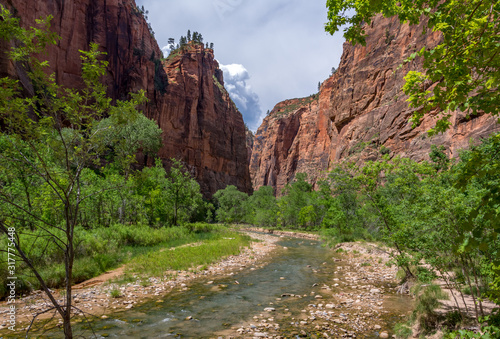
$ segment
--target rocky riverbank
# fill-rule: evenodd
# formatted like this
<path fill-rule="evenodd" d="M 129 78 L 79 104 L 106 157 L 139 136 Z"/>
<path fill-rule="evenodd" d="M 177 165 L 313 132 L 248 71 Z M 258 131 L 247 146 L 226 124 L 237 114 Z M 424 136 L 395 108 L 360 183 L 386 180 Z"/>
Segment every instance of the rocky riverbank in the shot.
<path fill-rule="evenodd" d="M 131 281 L 127 283 L 116 282 L 123 278 L 123 268 L 92 279 L 76 286 L 73 291 L 74 305 L 77 309 L 76 313 L 78 317 L 76 321 L 81 323 L 84 319 L 107 318 L 109 314 L 122 310 L 131 308 L 154 298 L 161 302 L 161 297 L 171 291 L 178 289 L 187 289 L 190 282 L 201 277 L 206 278 L 228 276 L 246 268 L 257 268 L 265 265 L 280 238 L 266 234 L 247 233 L 256 241 L 252 242 L 250 247 L 243 249 L 239 255 L 228 257 L 216 264 L 187 271 L 175 271 L 165 272 L 163 277 L 140 278 L 128 277 Z M 36 315 L 37 321 L 53 319 L 55 312 L 41 313 L 52 306 L 51 302 L 42 291 L 36 291 L 28 296 L 24 296 L 16 301 L 16 331 L 23 331 Z M 9 307 L 5 301 L 0 303 L 0 333 L 12 333 L 7 327 L 7 319 Z M 64 291 L 53 291 L 59 302 L 63 302 L 64 296 Z"/>
<path fill-rule="evenodd" d="M 314 240 L 318 240 L 320 239 L 319 235 L 311 233 L 304 233 L 288 231 L 276 230 L 267 229 L 254 227 L 246 227 L 241 229 L 242 231 L 251 232 L 256 232 L 272 234 L 274 235 L 281 236 L 296 238 Z"/>
<path fill-rule="evenodd" d="M 388 338 L 393 336 L 390 324 L 407 314 L 391 314 L 392 308 L 411 310 L 412 301 L 409 297 L 396 294 L 396 278 L 397 268 L 388 264 L 390 259 L 388 250 L 370 243 L 345 243 L 337 246 L 332 252 L 332 262 L 325 262 L 324 265 L 335 265 L 335 272 L 328 284 L 314 285 L 303 295 L 284 293 L 269 305 L 263 305 L 261 313 L 255 315 L 251 321 L 244 322 L 219 333 L 220 338 L 257 338 L 261 337 L 276 338 L 306 337 L 311 338 L 365 338 L 372 337 Z M 295 314 L 287 307 L 295 301 L 313 295 L 315 301 L 302 310 L 299 314 Z M 320 268 L 309 267 L 312 271 Z"/>
<path fill-rule="evenodd" d="M 322 267 L 308 266 L 312 274 L 327 268 L 334 270 L 326 284 L 315 284 L 301 294 L 283 293 L 268 305 L 262 305 L 262 311 L 248 320 L 217 333 L 216 337 L 227 338 L 253 338 L 258 337 L 281 338 L 295 337 L 352 338 L 378 337 L 385 338 L 392 336 L 389 324 L 399 319 L 402 307 L 397 303 L 405 302 L 408 310 L 412 307 L 408 298 L 395 295 L 397 268 L 387 264 L 389 260 L 388 250 L 369 243 L 346 243 L 339 245 L 331 251 L 332 255 L 328 262 L 324 262 Z M 109 279 L 118 278 L 121 271 L 96 278 L 74 287 L 74 305 L 78 308 L 76 321 L 80 322 L 87 318 L 106 318 L 119 311 L 133 308 L 149 300 L 153 299 L 160 303 L 169 292 L 187 290 L 195 279 L 202 278 L 209 280 L 233 275 L 244 269 L 256 269 L 268 263 L 280 237 L 262 233 L 249 233 L 256 241 L 239 255 L 229 257 L 216 264 L 207 267 L 184 271 L 166 272 L 164 276 L 145 279 L 134 278 L 128 283 L 119 283 Z M 17 301 L 17 331 L 24 330 L 33 317 L 49 307 L 50 303 L 43 293 L 38 291 Z M 279 236 L 292 236 L 304 239 L 318 239 L 316 235 L 279 232 Z M 313 301 L 301 310 L 293 305 L 307 297 Z M 44 313 L 38 319 L 51 319 L 54 313 Z M 3 303 L 0 307 L 1 314 L 7 314 L 8 306 Z M 393 307 L 398 310 L 397 315 L 390 312 Z M 64 295 L 56 293 L 62 301 Z M 3 328 L 2 332 L 6 332 L 5 324 L 1 324 Z"/>

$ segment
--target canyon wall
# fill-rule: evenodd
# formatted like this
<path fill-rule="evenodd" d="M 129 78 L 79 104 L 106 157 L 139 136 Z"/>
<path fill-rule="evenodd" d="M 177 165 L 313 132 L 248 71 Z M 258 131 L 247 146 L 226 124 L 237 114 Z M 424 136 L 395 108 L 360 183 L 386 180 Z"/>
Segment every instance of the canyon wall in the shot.
<path fill-rule="evenodd" d="M 35 19 L 52 15 L 52 30 L 62 37 L 57 45 L 49 47 L 46 54 L 40 56 L 50 63 L 49 71 L 54 73 L 57 82 L 65 87 L 82 88 L 80 50 L 88 50 L 90 42 L 100 44 L 100 50 L 107 53 L 106 58 L 109 64 L 104 81 L 108 88 L 108 95 L 114 99 L 125 99 L 129 93 L 144 89 L 149 100 L 142 108 L 145 115 L 156 120 L 163 131 L 163 146 L 158 154 L 168 168 L 170 158 L 176 158 L 182 161 L 199 182 L 206 197 L 217 190 L 231 184 L 246 192 L 251 191 L 244 123 L 241 114 L 235 107 L 224 88 L 222 72 L 214 58 L 213 51 L 202 46 L 191 44 L 165 61 L 162 53 L 141 12 L 137 7 L 134 0 L 46 0 L 42 1 L 26 0 L 0 0 L 0 2 L 20 18 L 22 27 L 35 26 Z M 0 76 L 8 75 L 22 78 L 22 70 L 8 60 L 4 53 L 0 53 Z M 139 156 L 140 164 L 151 163 L 152 159 Z M 0 50 L 5 50 L 10 47 L 8 42 L 1 42 Z"/>
<path fill-rule="evenodd" d="M 414 111 L 408 107 L 407 98 L 401 90 L 404 83 L 404 75 L 410 70 L 421 70 L 421 63 L 417 60 L 400 67 L 404 60 L 424 46 L 432 47 L 439 43 L 440 36 L 436 33 L 422 35 L 423 24 L 411 27 L 405 24 L 401 25 L 396 18 L 384 18 L 378 15 L 366 30 L 367 37 L 365 46 L 345 44 L 338 70 L 322 84 L 318 94 L 307 98 L 287 100 L 276 105 L 256 132 L 250 165 L 250 169 L 254 190 L 263 185 L 272 185 L 279 196 L 283 187 L 294 178 L 297 172 L 306 172 L 310 181 L 314 183 L 338 162 L 345 161 L 361 162 L 378 159 L 384 154 L 399 155 L 417 160 L 427 159 L 432 144 L 445 146 L 447 155 L 456 157 L 460 149 L 468 147 L 470 140 L 478 140 L 500 129 L 497 118 L 481 115 L 468 118 L 461 112 L 453 112 L 451 117 L 452 127 L 445 133 L 430 137 L 425 132 L 434 126 L 436 112 L 425 117 L 419 127 L 413 129 L 408 120 Z"/>

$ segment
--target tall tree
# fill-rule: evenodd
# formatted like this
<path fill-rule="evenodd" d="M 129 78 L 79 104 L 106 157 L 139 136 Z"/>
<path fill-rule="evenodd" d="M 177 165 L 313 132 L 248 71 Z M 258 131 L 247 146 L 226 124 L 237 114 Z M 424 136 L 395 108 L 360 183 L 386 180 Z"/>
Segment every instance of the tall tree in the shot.
<path fill-rule="evenodd" d="M 184 219 L 189 219 L 191 213 L 198 207 L 203 204 L 200 188 L 199 184 L 193 179 L 191 175 L 177 159 L 171 159 L 173 164 L 167 177 L 168 178 L 166 188 L 173 213 L 172 220 L 172 225 L 178 225 L 180 214 L 183 211 L 186 215 Z"/>
<path fill-rule="evenodd" d="M 168 42 L 170 48 L 170 52 L 173 52 L 171 51 L 175 50 L 175 40 L 174 38 L 170 38 L 169 37 Z"/>
<path fill-rule="evenodd" d="M 179 44 L 180 48 L 183 48 L 188 42 L 188 41 L 185 36 L 181 36 L 179 40 Z"/>
<path fill-rule="evenodd" d="M 218 222 L 231 223 L 235 222 L 237 223 L 242 222 L 246 214 L 246 206 L 245 202 L 248 198 L 248 194 L 238 191 L 235 185 L 228 185 L 227 187 L 216 192 L 213 197 L 218 204 L 217 215 L 216 217 Z"/>
<path fill-rule="evenodd" d="M 54 311 L 62 318 L 65 338 L 73 338 L 71 319 L 73 312 L 72 298 L 73 266 L 75 255 L 75 227 L 80 223 L 79 214 L 82 203 L 90 196 L 83 194 L 85 184 L 81 175 L 87 167 L 100 166 L 104 156 L 114 148 L 116 158 L 130 158 L 123 165 L 129 164 L 134 152 L 134 147 L 118 150 L 122 144 L 119 138 L 128 137 L 123 131 L 142 116 L 135 108 L 146 100 L 143 92 L 131 95 L 131 101 L 118 101 L 113 105 L 106 95 L 106 88 L 100 79 L 106 72 L 107 62 L 99 60 L 101 55 L 96 44 L 91 44 L 89 51 L 81 51 L 82 75 L 85 87 L 81 90 L 63 88 L 55 83 L 55 76 L 46 74 L 47 61 L 39 61 L 37 57 L 42 54 L 46 46 L 57 42 L 57 36 L 50 31 L 50 18 L 37 20 L 38 27 L 24 29 L 19 26 L 19 20 L 14 17 L 1 5 L 0 39 L 16 42 L 10 53 L 11 59 L 26 70 L 29 82 L 5 78 L 0 78 L 0 118 L 2 125 L 0 136 L 0 172 L 4 173 L 0 186 L 0 231 L 7 235 L 18 256 L 33 273 L 52 304 L 45 312 Z M 42 276 L 29 248 L 33 246 L 46 246 L 50 243 L 57 245 L 64 259 L 65 271 L 65 297 L 62 303 L 58 302 Z M 34 206 L 29 185 L 36 186 L 45 192 Z M 24 182 L 25 192 L 12 189 L 19 177 Z M 152 136 L 140 136 L 128 146 L 138 145 Z M 30 86 L 32 95 L 28 97 L 23 96 L 23 86 Z M 25 240 L 33 233 L 38 235 L 30 243 Z M 109 124 L 102 125 L 102 117 L 108 117 Z M 153 128 L 147 131 L 155 130 L 155 122 L 149 121 Z M 16 178 L 16 171 L 22 175 Z M 94 192 L 94 196 L 103 192 Z"/>

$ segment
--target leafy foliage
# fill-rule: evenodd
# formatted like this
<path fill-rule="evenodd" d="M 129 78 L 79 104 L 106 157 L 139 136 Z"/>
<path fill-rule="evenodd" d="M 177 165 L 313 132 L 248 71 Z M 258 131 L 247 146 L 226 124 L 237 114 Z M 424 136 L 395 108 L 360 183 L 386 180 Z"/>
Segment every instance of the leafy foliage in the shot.
<path fill-rule="evenodd" d="M 246 214 L 246 207 L 245 202 L 248 198 L 248 194 L 238 191 L 235 185 L 229 185 L 224 189 L 216 192 L 213 197 L 217 203 L 218 206 L 216 219 L 220 222 L 227 223 L 239 223 L 243 221 Z"/>
<path fill-rule="evenodd" d="M 409 282 L 428 285 L 437 277 L 443 280 L 447 289 L 452 291 L 451 299 L 457 311 L 455 319 L 441 319 L 433 311 L 442 296 L 437 287 L 423 288 L 416 292 L 419 308 L 412 320 L 418 321 L 422 329 L 430 332 L 437 323 L 449 324 L 451 330 L 455 330 L 456 322 L 464 318 L 464 314 L 473 311 L 477 319 L 485 315 L 481 304 L 485 297 L 498 303 L 500 299 L 500 243 L 499 239 L 500 209 L 500 134 L 495 134 L 481 143 L 461 152 L 459 160 L 451 161 L 442 147 L 433 146 L 430 150 L 431 161 L 418 163 L 406 158 L 384 156 L 381 160 L 367 163 L 361 166 L 348 163 L 339 164 L 328 173 L 325 179 L 317 183 L 317 190 L 313 190 L 305 173 L 298 173 L 294 181 L 287 185 L 279 198 L 272 197 L 272 187 L 262 187 L 247 199 L 242 196 L 238 205 L 248 222 L 268 227 L 283 227 L 294 229 L 321 230 L 323 236 L 333 242 L 367 239 L 381 240 L 395 248 L 392 259 L 401 269 L 403 287 Z M 472 310 L 459 302 L 467 290 L 475 302 Z M 488 326 L 498 326 L 496 317 L 491 316 Z M 400 332 L 407 335 L 409 327 L 401 324 Z"/>
<path fill-rule="evenodd" d="M 450 112 L 460 110 L 470 115 L 477 114 L 488 114 L 497 115 L 500 102 L 500 2 L 491 0 L 452 1 L 379 1 L 327 0 L 328 21 L 324 29 L 332 34 L 344 26 L 344 35 L 349 42 L 365 44 L 365 25 L 370 25 L 375 14 L 380 13 L 386 17 L 397 16 L 402 23 L 417 24 L 422 20 L 427 20 L 427 29 L 441 34 L 444 40 L 434 48 L 424 47 L 411 55 L 407 61 L 422 57 L 425 73 L 414 71 L 408 72 L 403 90 L 409 97 L 410 105 L 418 109 L 411 119 L 414 126 L 418 125 L 424 115 L 432 110 L 438 109 L 441 116 L 430 133 L 439 133 L 450 127 Z"/>
<path fill-rule="evenodd" d="M 19 21 L 1 6 L 0 38 L 14 43 L 9 57 L 25 71 L 20 80 L 0 78 L 0 232 L 6 235 L 16 230 L 11 238 L 16 250 L 19 272 L 23 277 L 18 292 L 29 290 L 30 286 L 42 288 L 62 320 L 66 339 L 72 337 L 71 319 L 73 310 L 72 299 L 72 286 L 75 282 L 103 272 L 124 257 L 112 249 L 124 243 L 137 243 L 150 246 L 153 236 L 163 237 L 165 233 L 133 227 L 146 224 L 157 227 L 188 222 L 198 216 L 196 210 L 204 207 L 198 185 L 175 159 L 168 174 L 160 163 L 139 172 L 132 169 L 136 153 L 155 154 L 161 145 L 161 132 L 156 123 L 146 118 L 136 108 L 147 100 L 143 91 L 129 95 L 129 100 L 112 102 L 101 79 L 106 72 L 107 62 L 101 60 L 103 56 L 96 44 L 91 44 L 88 51 L 81 51 L 83 89 L 64 88 L 55 82 L 55 75 L 46 73 L 48 62 L 39 60 L 47 45 L 56 43 L 58 38 L 50 29 L 50 18 L 37 21 L 38 25 L 27 30 L 19 27 Z M 112 238 L 87 237 L 91 233 L 103 229 L 109 230 L 118 223 L 127 224 Z M 62 303 L 56 300 L 50 287 L 65 287 L 65 297 Z M 1 281 L 5 281 L 8 271 L 0 270 Z M 6 262 L 8 254 L 2 250 L 0 258 Z M 122 234 L 127 240 L 117 240 Z M 144 236 L 133 233 L 140 230 Z"/>

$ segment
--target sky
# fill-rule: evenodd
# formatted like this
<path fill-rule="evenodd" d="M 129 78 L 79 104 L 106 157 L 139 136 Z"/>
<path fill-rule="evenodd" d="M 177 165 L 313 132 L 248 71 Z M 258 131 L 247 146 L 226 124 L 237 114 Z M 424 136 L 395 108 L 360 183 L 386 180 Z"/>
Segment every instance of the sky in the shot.
<path fill-rule="evenodd" d="M 318 91 L 318 83 L 328 78 L 333 67 L 337 68 L 341 56 L 344 39 L 341 32 L 332 36 L 323 30 L 327 19 L 326 0 L 136 0 L 137 6 L 144 6 L 160 47 L 168 51 L 168 38 L 175 38 L 177 44 L 181 35 L 186 35 L 188 29 L 202 34 L 205 42 L 213 43 L 215 57 L 224 73 L 225 86 L 234 102 L 242 114 L 245 122 L 253 132 L 257 129 L 268 111 L 281 101 L 288 99 L 308 96 Z"/>

